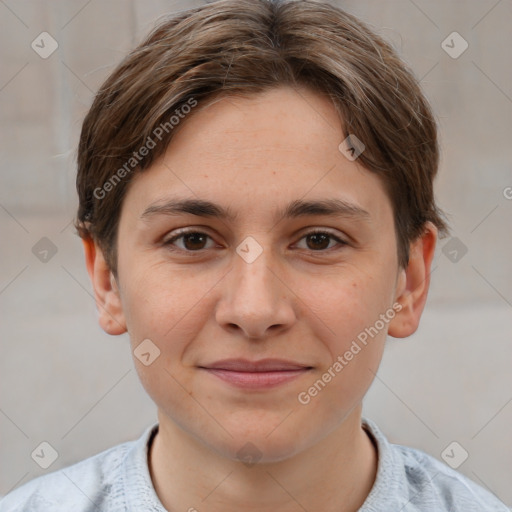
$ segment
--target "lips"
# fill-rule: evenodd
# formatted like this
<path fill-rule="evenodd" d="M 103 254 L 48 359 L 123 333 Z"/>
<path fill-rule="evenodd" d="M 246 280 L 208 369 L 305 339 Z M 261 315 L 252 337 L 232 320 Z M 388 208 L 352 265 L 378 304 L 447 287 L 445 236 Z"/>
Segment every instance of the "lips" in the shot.
<path fill-rule="evenodd" d="M 282 384 L 290 382 L 307 373 L 313 368 L 297 362 L 277 359 L 265 359 L 257 361 L 251 361 L 243 359 L 227 359 L 199 367 L 200 369 L 230 385 L 245 389 L 262 390 L 275 387 Z"/>
<path fill-rule="evenodd" d="M 257 361 L 252 361 L 244 359 L 226 359 L 202 366 L 201 368 L 222 370 L 238 372 L 248 372 L 252 373 L 259 372 L 265 372 L 288 371 L 308 369 L 312 367 L 310 366 L 299 363 L 286 360 L 276 359 L 264 359 Z"/>

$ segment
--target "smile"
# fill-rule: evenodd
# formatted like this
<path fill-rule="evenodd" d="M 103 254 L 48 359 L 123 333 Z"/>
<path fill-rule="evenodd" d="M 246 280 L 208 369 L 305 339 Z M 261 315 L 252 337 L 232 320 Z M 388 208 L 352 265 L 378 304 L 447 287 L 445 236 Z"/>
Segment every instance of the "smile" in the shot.
<path fill-rule="evenodd" d="M 242 359 L 230 359 L 216 362 L 208 365 L 198 367 L 202 370 L 232 385 L 243 388 L 254 389 L 262 389 L 271 388 L 291 381 L 309 372 L 313 368 L 296 362 L 274 359 L 268 359 L 257 361 L 250 361 Z"/>

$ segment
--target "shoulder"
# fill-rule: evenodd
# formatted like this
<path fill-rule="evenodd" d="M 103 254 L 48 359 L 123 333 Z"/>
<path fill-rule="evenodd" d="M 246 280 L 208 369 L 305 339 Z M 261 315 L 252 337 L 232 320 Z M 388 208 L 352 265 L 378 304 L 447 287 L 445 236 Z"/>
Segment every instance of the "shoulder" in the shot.
<path fill-rule="evenodd" d="M 89 512 L 100 510 L 113 510 L 120 511 L 124 508 L 106 506 L 108 502 L 123 497 L 116 494 L 115 490 L 120 488 L 123 462 L 127 454 L 136 442 L 130 441 L 113 447 L 98 454 L 72 465 L 36 478 L 19 487 L 0 500 L 0 512 L 17 512 L 26 511 L 34 512 L 67 510 L 72 510 L 76 512 Z"/>
<path fill-rule="evenodd" d="M 363 418 L 363 426 L 378 449 L 378 464 L 376 480 L 360 512 L 377 512 L 383 510 L 399 510 L 406 512 L 512 512 L 497 497 L 469 478 L 432 456 L 418 449 L 390 443 L 376 424 L 367 418 Z"/>
<path fill-rule="evenodd" d="M 403 469 L 408 489 L 408 494 L 412 504 L 422 505 L 418 510 L 430 510 L 456 512 L 486 511 L 493 512 L 511 512 L 498 498 L 478 484 L 430 455 L 420 450 L 400 445 L 391 445 L 403 462 Z"/>

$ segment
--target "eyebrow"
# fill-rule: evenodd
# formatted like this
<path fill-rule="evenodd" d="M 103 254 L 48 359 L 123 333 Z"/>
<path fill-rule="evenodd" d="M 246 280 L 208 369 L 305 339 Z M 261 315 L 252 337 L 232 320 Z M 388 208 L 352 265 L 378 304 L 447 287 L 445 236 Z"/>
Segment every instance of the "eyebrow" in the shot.
<path fill-rule="evenodd" d="M 338 198 L 318 200 L 313 201 L 295 200 L 291 202 L 283 209 L 276 210 L 275 220 L 279 221 L 286 218 L 294 218 L 317 215 L 336 217 L 346 217 L 364 220 L 369 220 L 370 214 L 358 205 Z M 141 220 L 147 220 L 152 217 L 158 215 L 176 216 L 182 214 L 190 214 L 203 217 L 217 218 L 234 222 L 238 216 L 230 209 L 206 200 L 186 198 L 174 198 L 161 202 L 157 202 L 148 206 L 140 216 Z"/>

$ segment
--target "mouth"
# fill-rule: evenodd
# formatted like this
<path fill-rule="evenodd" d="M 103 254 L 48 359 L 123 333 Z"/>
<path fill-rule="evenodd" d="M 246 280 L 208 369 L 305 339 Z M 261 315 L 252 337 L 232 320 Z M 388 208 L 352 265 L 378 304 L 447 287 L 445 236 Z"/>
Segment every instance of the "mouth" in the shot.
<path fill-rule="evenodd" d="M 199 366 L 199 368 L 220 379 L 234 386 L 253 389 L 274 387 L 294 380 L 299 377 L 307 373 L 314 368 L 297 362 L 277 359 L 265 359 L 257 361 L 251 361 L 243 359 L 227 359 L 203 366 Z"/>

